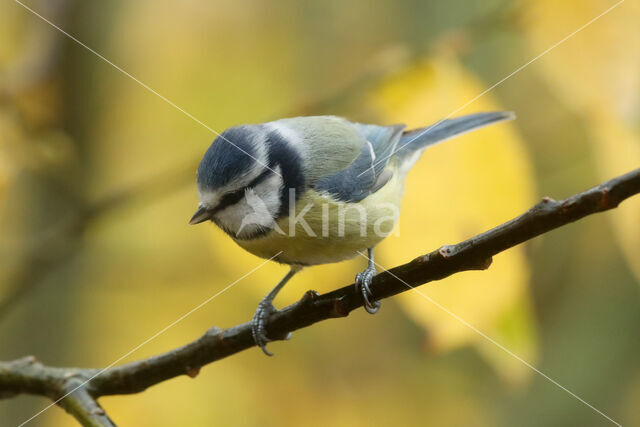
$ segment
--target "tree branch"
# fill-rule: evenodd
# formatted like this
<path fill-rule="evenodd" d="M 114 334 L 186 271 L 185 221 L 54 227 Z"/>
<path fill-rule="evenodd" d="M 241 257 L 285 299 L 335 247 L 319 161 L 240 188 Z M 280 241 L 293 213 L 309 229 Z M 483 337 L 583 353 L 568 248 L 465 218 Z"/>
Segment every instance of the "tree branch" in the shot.
<path fill-rule="evenodd" d="M 43 366 L 32 355 L 9 362 L 0 362 L 0 398 L 6 398 L 21 394 L 32 394 L 46 396 L 55 402 L 59 400 L 59 405 L 78 420 L 83 426 L 100 427 L 112 427 L 116 424 L 108 417 L 103 409 L 97 402 L 88 389 L 82 386 L 85 381 L 100 371 L 88 369 L 60 368 Z"/>
<path fill-rule="evenodd" d="M 106 395 L 138 393 L 151 386 L 180 375 L 197 376 L 201 367 L 254 346 L 250 325 L 245 323 L 225 330 L 212 328 L 196 340 L 181 347 L 153 357 L 104 370 L 46 367 L 30 357 L 10 362 L 0 362 L 0 399 L 24 393 L 46 396 L 55 400 L 72 392 L 58 403 L 85 425 L 114 425 L 95 400 Z M 455 245 L 445 245 L 408 263 L 375 275 L 371 288 L 374 298 L 383 299 L 429 282 L 442 279 L 460 271 L 488 269 L 494 255 L 549 231 L 592 214 L 615 208 L 624 200 L 640 192 L 640 168 L 559 202 L 546 197 L 523 214 L 499 226 Z M 322 295 L 308 290 L 301 300 L 272 315 L 267 327 L 269 336 L 282 339 L 291 332 L 324 320 L 345 316 L 363 305 L 362 296 L 352 284 Z"/>

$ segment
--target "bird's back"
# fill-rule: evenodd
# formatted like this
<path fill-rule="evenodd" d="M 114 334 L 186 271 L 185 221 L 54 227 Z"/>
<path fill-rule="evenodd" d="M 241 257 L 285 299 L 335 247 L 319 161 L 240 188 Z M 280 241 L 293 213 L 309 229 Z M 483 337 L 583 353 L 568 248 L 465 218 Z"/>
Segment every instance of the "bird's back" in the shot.
<path fill-rule="evenodd" d="M 278 130 L 287 140 L 301 152 L 304 163 L 305 177 L 310 185 L 323 177 L 334 174 L 348 167 L 360 153 L 365 142 L 364 138 L 358 131 L 355 125 L 345 119 L 334 116 L 308 116 L 310 117 L 287 118 L 268 123 L 268 126 Z"/>

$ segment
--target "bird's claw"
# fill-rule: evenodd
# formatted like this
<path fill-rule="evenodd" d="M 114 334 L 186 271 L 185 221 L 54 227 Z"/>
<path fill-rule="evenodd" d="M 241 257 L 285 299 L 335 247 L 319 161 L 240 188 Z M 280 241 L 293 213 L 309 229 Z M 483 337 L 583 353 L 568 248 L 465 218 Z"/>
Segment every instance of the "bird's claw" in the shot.
<path fill-rule="evenodd" d="M 271 301 L 263 300 L 259 303 L 251 322 L 252 334 L 254 341 L 262 350 L 267 356 L 273 356 L 273 354 L 266 349 L 267 342 L 273 341 L 266 336 L 266 324 L 270 315 L 277 311 Z"/>
<path fill-rule="evenodd" d="M 355 280 L 356 290 L 362 292 L 364 303 L 364 307 L 367 312 L 371 314 L 375 314 L 379 309 L 381 305 L 381 301 L 373 300 L 373 296 L 370 287 L 372 280 L 376 273 L 376 268 L 370 267 L 365 270 L 357 274 Z"/>

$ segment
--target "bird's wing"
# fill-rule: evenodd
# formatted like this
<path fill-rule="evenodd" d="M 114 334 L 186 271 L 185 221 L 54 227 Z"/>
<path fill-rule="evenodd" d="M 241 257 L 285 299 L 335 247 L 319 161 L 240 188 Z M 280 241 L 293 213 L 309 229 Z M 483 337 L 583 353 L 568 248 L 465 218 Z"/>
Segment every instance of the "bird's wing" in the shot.
<path fill-rule="evenodd" d="M 321 178 L 315 183 L 314 188 L 319 191 L 325 191 L 338 200 L 348 202 L 358 202 L 379 189 L 393 176 L 392 172 L 385 169 L 391 156 L 399 141 L 405 126 L 400 124 L 387 127 L 354 123 L 359 134 L 364 138 L 365 143 L 362 147 L 359 155 L 344 169 L 334 174 Z"/>

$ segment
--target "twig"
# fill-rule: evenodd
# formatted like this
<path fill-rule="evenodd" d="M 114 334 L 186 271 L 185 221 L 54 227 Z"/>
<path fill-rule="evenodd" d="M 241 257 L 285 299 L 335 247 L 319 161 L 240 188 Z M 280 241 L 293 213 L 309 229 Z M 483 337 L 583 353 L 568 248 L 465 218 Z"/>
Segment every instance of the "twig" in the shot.
<path fill-rule="evenodd" d="M 109 369 L 101 373 L 95 369 L 59 368 L 44 366 L 31 357 L 9 362 L 0 362 L 0 399 L 23 393 L 47 396 L 55 400 L 81 384 L 86 383 L 59 403 L 85 425 L 113 425 L 94 399 L 107 395 L 139 393 L 149 387 L 180 375 L 197 376 L 201 367 L 254 346 L 250 325 L 245 323 L 225 330 L 212 328 L 195 341 L 166 353 Z M 442 279 L 458 272 L 488 269 L 494 255 L 537 236 L 590 215 L 617 207 L 622 201 L 640 192 L 640 168 L 564 200 L 558 201 L 545 197 L 525 213 L 497 227 L 455 245 L 447 245 L 374 277 L 371 288 L 374 298 L 381 299 L 406 291 L 415 286 Z M 267 327 L 269 336 L 282 340 L 288 333 L 327 319 L 343 317 L 363 305 L 362 297 L 353 284 L 322 295 L 308 290 L 301 300 L 272 315 Z"/>

